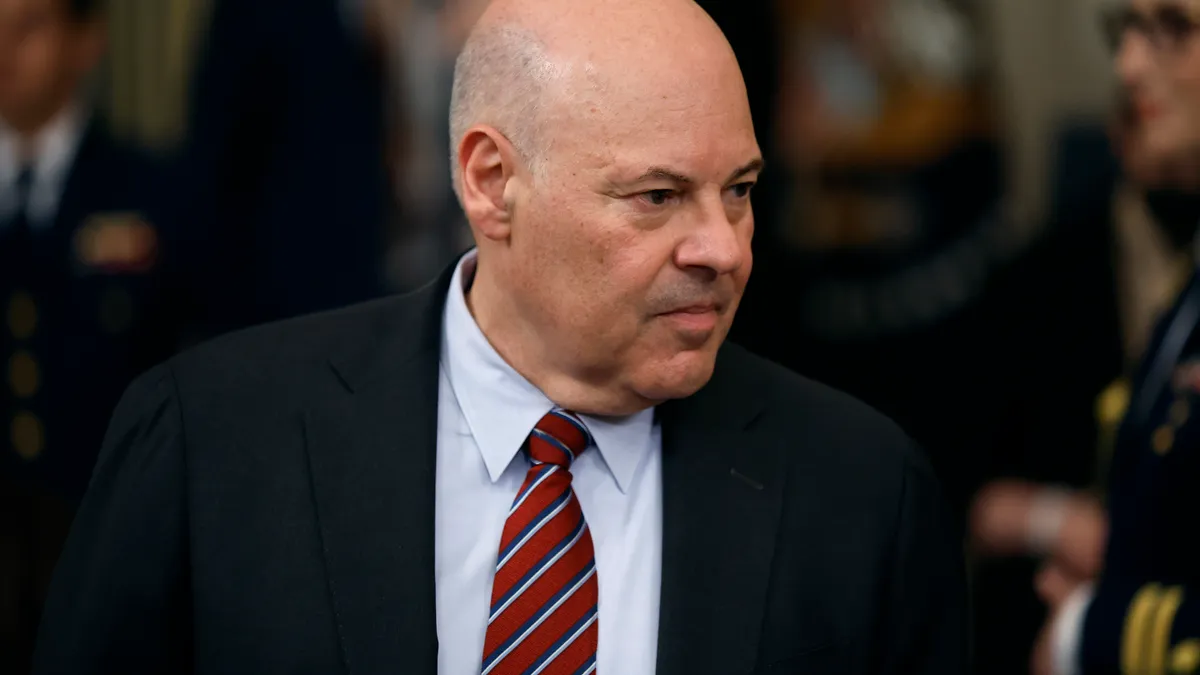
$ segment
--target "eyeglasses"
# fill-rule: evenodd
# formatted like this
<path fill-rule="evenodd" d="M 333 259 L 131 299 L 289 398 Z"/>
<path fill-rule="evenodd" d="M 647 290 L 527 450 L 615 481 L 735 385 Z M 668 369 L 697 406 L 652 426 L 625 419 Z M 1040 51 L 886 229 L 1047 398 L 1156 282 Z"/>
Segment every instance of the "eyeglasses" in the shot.
<path fill-rule="evenodd" d="M 1192 11 L 1177 4 L 1163 3 L 1147 14 L 1124 5 L 1112 7 L 1101 13 L 1101 25 L 1108 45 L 1114 54 L 1119 51 L 1129 31 L 1134 31 L 1143 35 L 1155 49 L 1162 51 L 1177 51 L 1187 43 L 1200 27 L 1200 22 Z"/>

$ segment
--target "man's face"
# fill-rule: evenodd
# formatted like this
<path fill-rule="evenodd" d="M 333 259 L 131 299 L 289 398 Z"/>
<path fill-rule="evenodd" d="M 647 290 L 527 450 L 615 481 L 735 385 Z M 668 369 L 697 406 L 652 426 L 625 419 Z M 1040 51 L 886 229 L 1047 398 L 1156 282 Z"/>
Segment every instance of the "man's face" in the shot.
<path fill-rule="evenodd" d="M 654 86 L 590 82 L 554 97 L 542 119 L 544 147 L 528 189 L 514 207 L 511 254 L 504 266 L 522 316 L 550 352 L 545 358 L 586 381 L 611 383 L 653 402 L 688 396 L 704 385 L 711 375 L 717 350 L 726 336 L 751 271 L 754 221 L 748 194 L 762 167 L 740 74 L 709 72 L 700 78 L 673 77 L 638 77 Z"/>
<path fill-rule="evenodd" d="M 19 128 L 36 126 L 52 115 L 70 98 L 81 79 L 95 64 L 99 57 L 94 25 L 73 21 L 69 16 L 65 0 L 0 0 L 0 119 Z"/>
<path fill-rule="evenodd" d="M 1127 139 L 1133 152 L 1150 163 L 1169 159 L 1172 155 L 1200 148 L 1200 43 L 1196 30 L 1200 23 L 1200 2 L 1196 0 L 1130 0 L 1124 28 L 1117 30 L 1116 72 L 1129 104 L 1131 136 Z"/>

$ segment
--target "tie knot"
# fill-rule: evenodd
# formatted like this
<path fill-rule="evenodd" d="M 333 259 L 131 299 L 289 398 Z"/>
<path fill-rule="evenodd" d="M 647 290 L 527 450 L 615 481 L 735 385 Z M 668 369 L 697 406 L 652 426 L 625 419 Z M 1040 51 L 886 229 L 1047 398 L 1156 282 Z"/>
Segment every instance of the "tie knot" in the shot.
<path fill-rule="evenodd" d="M 584 425 L 574 414 L 567 411 L 557 409 L 545 415 L 537 424 L 529 436 L 528 451 L 531 460 L 536 464 L 551 464 L 569 469 L 572 463 L 591 443 L 590 435 Z"/>
<path fill-rule="evenodd" d="M 27 190 L 32 186 L 34 175 L 33 166 L 30 164 L 25 164 L 20 167 L 16 179 L 16 186 L 21 190 Z"/>
<path fill-rule="evenodd" d="M 34 180 L 34 173 L 32 165 L 24 165 L 18 172 L 15 183 L 16 195 L 18 204 L 24 204 L 28 201 Z"/>

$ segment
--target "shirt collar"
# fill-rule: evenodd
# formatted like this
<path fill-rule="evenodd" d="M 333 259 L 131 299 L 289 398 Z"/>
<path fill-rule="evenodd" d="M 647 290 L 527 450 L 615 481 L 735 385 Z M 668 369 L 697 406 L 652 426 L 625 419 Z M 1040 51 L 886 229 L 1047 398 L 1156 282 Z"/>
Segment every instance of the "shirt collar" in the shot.
<path fill-rule="evenodd" d="M 466 303 L 465 295 L 475 271 L 477 254 L 473 250 L 460 260 L 453 276 L 444 314 L 441 363 L 473 437 L 481 452 L 491 480 L 495 483 L 517 455 L 531 430 L 544 415 L 557 406 L 543 393 L 508 364 L 492 346 L 479 328 Z M 600 418 L 581 415 L 603 460 L 621 491 L 625 492 L 632 483 L 635 473 L 649 451 L 654 419 L 654 409 L 648 409 L 631 416 L 619 418 Z"/>
<path fill-rule="evenodd" d="M 32 165 L 34 182 L 30 199 L 30 208 L 38 215 L 49 215 L 53 210 L 61 187 L 66 178 L 79 147 L 87 117 L 82 107 L 76 104 L 71 104 L 58 113 L 49 123 L 35 134 L 31 141 L 32 152 L 29 161 Z M 0 121 L 0 194 L 10 196 L 24 162 L 20 156 L 21 140 L 18 133 Z"/>

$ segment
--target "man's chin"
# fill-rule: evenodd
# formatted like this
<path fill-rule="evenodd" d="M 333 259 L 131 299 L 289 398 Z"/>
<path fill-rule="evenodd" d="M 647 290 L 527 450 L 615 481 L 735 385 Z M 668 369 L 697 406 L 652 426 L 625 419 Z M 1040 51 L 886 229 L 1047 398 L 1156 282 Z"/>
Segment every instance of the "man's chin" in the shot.
<path fill-rule="evenodd" d="M 638 387 L 640 395 L 649 400 L 661 402 L 689 397 L 704 387 L 711 379 L 715 365 L 715 350 L 704 350 L 700 351 L 689 351 L 678 354 L 668 362 L 659 365 L 645 379 L 645 385 Z"/>

